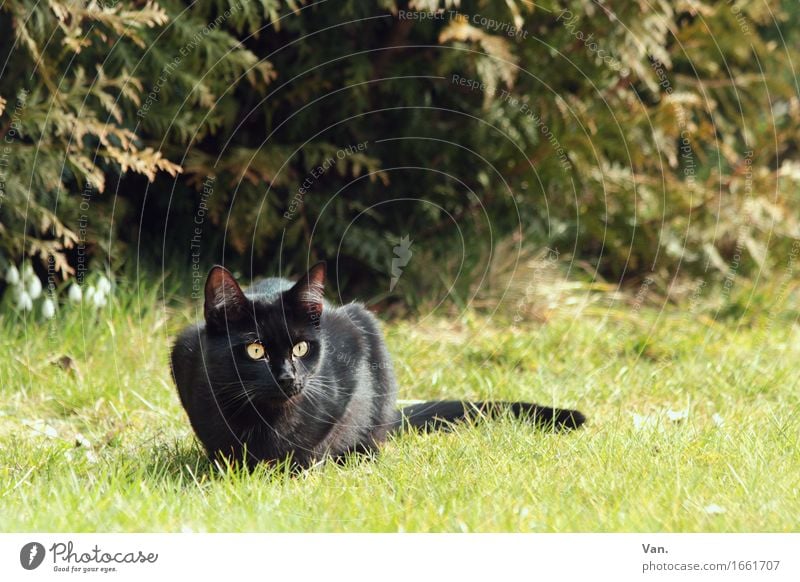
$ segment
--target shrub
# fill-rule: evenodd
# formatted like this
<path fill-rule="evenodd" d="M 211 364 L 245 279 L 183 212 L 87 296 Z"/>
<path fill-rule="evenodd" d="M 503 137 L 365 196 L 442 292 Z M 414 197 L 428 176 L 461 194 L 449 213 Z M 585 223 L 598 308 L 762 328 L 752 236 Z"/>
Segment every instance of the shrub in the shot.
<path fill-rule="evenodd" d="M 122 260 L 126 244 L 157 265 L 228 262 L 263 273 L 268 266 L 297 269 L 314 253 L 339 259 L 349 273 L 390 275 L 393 247 L 406 235 L 432 257 L 462 253 L 466 265 L 486 264 L 499 237 L 533 248 L 548 245 L 614 279 L 651 274 L 666 285 L 679 272 L 701 274 L 715 268 L 720 280 L 766 269 L 783 261 L 799 231 L 791 195 L 800 177 L 796 160 L 799 107 L 790 61 L 798 56 L 788 25 L 797 23 L 798 9 L 789 3 L 657 2 L 651 7 L 628 2 L 610 7 L 588 0 L 564 3 L 353 0 L 334 3 L 204 0 L 188 5 L 170 0 L 73 3 L 11 0 L 0 26 L 5 68 L 0 78 L 2 155 L 0 159 L 0 248 L 15 261 L 32 256 L 62 276 L 81 275 L 85 255 Z M 437 18 L 420 17 L 438 9 Z"/>

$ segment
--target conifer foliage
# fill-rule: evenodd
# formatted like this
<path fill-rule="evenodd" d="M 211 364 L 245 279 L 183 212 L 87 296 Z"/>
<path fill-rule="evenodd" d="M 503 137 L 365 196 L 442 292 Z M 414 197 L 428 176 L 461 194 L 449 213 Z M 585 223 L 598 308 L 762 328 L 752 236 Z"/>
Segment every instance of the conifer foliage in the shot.
<path fill-rule="evenodd" d="M 512 235 L 521 244 L 561 248 L 609 276 L 654 273 L 667 280 L 681 269 L 726 273 L 734 260 L 740 273 L 771 267 L 798 234 L 796 190 L 800 177 L 797 142 L 800 102 L 792 62 L 799 61 L 793 29 L 800 12 L 794 3 L 695 0 L 610 3 L 583 0 L 530 2 L 519 0 L 199 0 L 190 3 L 173 0 L 9 0 L 0 8 L 0 261 L 11 264 L 29 256 L 67 280 L 80 273 L 79 256 L 113 261 L 135 248 L 143 255 L 190 263 L 194 230 L 202 223 L 203 263 L 219 262 L 221 257 L 288 266 L 306 261 L 309 243 L 321 256 L 338 256 L 366 270 L 387 271 L 393 245 L 409 235 L 418 249 L 450 249 L 468 238 L 464 253 L 477 262 L 491 256 L 492 240 Z"/>

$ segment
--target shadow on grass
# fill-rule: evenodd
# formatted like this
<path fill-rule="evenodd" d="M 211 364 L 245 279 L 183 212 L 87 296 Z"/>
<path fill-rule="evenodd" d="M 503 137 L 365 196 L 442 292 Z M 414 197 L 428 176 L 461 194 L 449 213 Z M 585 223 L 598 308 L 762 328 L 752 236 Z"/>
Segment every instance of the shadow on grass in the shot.
<path fill-rule="evenodd" d="M 149 452 L 141 454 L 139 461 L 143 462 L 140 475 L 149 480 L 173 482 L 184 487 L 191 485 L 199 485 L 210 480 L 219 474 L 219 469 L 210 461 L 205 453 L 196 441 L 175 441 L 171 443 L 163 443 L 155 444 Z"/>
<path fill-rule="evenodd" d="M 175 441 L 171 443 L 158 443 L 153 445 L 141 468 L 139 475 L 150 481 L 164 483 L 173 483 L 177 488 L 202 487 L 217 481 L 232 479 L 238 480 L 251 479 L 261 480 L 266 484 L 297 476 L 303 472 L 293 467 L 289 460 L 278 463 L 259 463 L 255 466 L 249 466 L 240 460 L 220 459 L 211 460 L 196 440 L 188 441 Z"/>

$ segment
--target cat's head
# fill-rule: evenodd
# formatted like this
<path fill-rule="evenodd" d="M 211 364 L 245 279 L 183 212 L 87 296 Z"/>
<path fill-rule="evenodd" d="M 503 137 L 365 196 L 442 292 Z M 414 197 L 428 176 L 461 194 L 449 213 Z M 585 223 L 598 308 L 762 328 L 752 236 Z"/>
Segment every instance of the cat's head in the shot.
<path fill-rule="evenodd" d="M 261 298 L 247 296 L 231 273 L 223 267 L 217 266 L 211 269 L 206 282 L 204 307 L 207 346 L 204 351 L 205 365 L 210 383 L 221 405 L 229 404 L 228 399 L 244 406 L 248 403 L 256 404 L 279 405 L 303 391 L 305 383 L 314 373 L 320 362 L 321 349 L 320 320 L 322 315 L 325 263 L 317 263 L 291 287 L 269 302 Z"/>

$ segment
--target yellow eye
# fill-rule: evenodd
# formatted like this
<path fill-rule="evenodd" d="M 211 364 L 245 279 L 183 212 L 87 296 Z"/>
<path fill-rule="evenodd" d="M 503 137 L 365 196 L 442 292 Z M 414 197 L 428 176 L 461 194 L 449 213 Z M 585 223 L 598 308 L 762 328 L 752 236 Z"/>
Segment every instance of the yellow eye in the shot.
<path fill-rule="evenodd" d="M 292 351 L 293 355 L 299 358 L 303 357 L 307 354 L 309 350 L 309 344 L 305 341 L 301 341 L 293 346 Z"/>
<path fill-rule="evenodd" d="M 256 342 L 254 342 L 247 345 L 246 349 L 248 355 L 251 359 L 256 360 L 263 358 L 265 354 L 265 350 L 263 344 Z"/>

